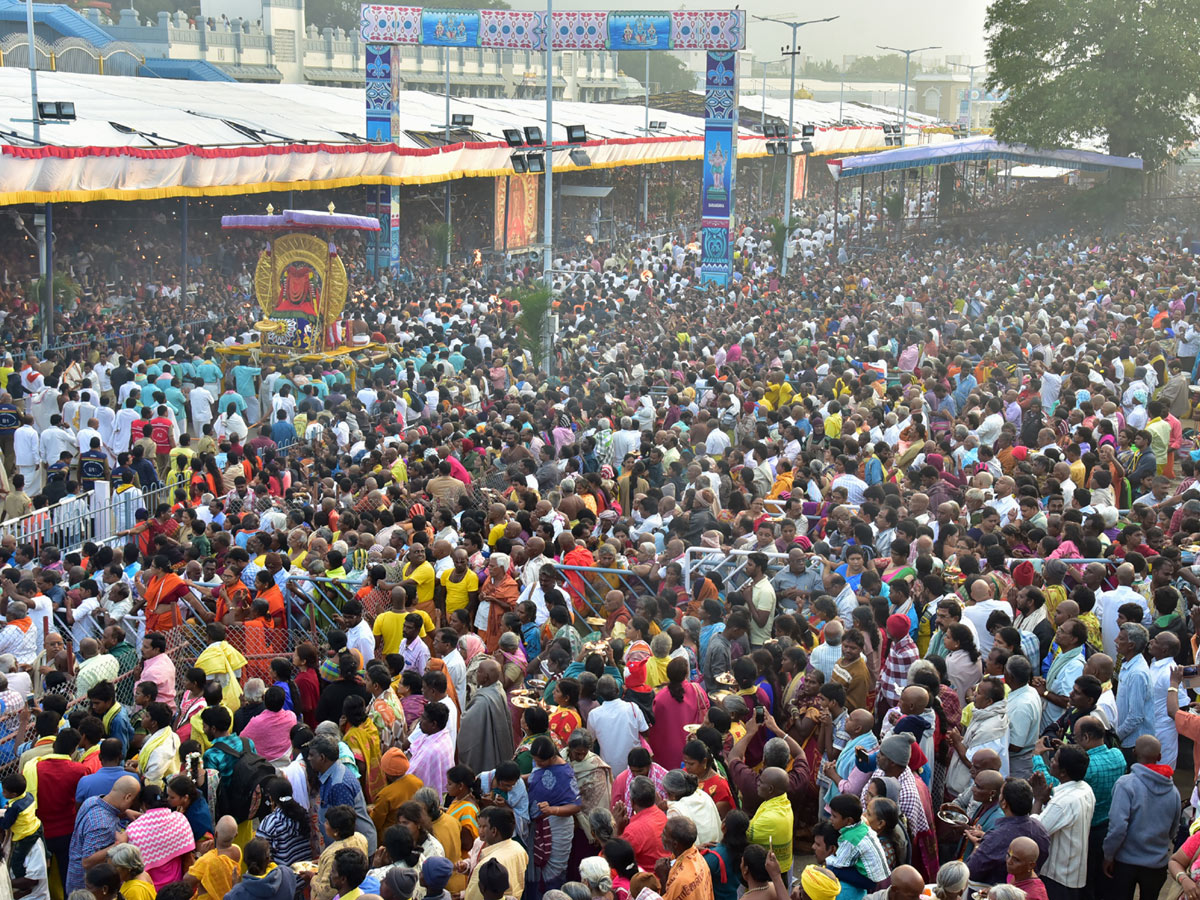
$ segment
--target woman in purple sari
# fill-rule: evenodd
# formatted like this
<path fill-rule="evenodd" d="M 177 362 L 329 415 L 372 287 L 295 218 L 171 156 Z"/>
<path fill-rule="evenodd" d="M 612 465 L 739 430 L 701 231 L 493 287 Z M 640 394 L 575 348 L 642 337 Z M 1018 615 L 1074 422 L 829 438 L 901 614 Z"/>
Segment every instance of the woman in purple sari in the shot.
<path fill-rule="evenodd" d="M 532 850 L 527 882 L 539 896 L 558 888 L 564 883 L 574 835 L 574 816 L 582 810 L 582 803 L 573 768 L 560 756 L 552 739 L 543 736 L 535 739 L 530 749 L 534 767 L 528 778 L 527 786 L 532 830 Z"/>

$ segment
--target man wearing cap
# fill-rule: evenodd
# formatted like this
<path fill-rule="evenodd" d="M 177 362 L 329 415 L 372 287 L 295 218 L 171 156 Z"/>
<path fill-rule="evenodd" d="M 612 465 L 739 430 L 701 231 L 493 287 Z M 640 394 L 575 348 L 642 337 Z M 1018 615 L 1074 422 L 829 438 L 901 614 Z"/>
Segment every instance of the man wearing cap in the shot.
<path fill-rule="evenodd" d="M 448 896 L 445 892 L 446 886 L 453 874 L 454 867 L 450 860 L 440 856 L 428 857 L 422 864 L 420 876 L 420 883 L 425 887 L 425 900 L 445 900 Z"/>
<path fill-rule="evenodd" d="M 935 875 L 938 867 L 935 853 L 931 857 L 925 848 L 933 849 L 936 845 L 936 839 L 933 834 L 933 823 L 928 821 L 921 792 L 910 764 L 914 742 L 912 734 L 901 732 L 892 734 L 881 741 L 876 760 L 877 768 L 870 778 L 883 777 L 895 778 L 899 784 L 899 792 L 897 802 L 901 812 L 908 820 L 909 832 L 913 839 L 913 863 L 931 880 Z M 867 793 L 870 783 L 869 778 L 863 789 L 860 799 L 865 805 L 869 800 Z"/>
<path fill-rule="evenodd" d="M 884 662 L 877 692 L 876 713 L 880 719 L 891 709 L 899 703 L 901 690 L 907 682 L 909 667 L 921 657 L 916 644 L 910 635 L 911 622 L 906 615 L 894 614 L 887 618 L 886 629 L 889 640 L 888 652 Z"/>
<path fill-rule="evenodd" d="M 469 857 L 478 861 L 470 876 L 465 892 L 465 900 L 483 900 L 483 880 L 488 862 L 499 864 L 507 871 L 510 891 L 518 895 L 525 887 L 525 874 L 529 859 L 527 851 L 513 839 L 515 828 L 515 817 L 512 810 L 506 807 L 493 806 L 482 809 L 479 814 L 479 835 Z M 457 866 L 463 873 L 469 869 L 469 861 L 464 859 Z"/>
<path fill-rule="evenodd" d="M 371 811 L 371 818 L 378 834 L 383 834 L 390 825 L 394 824 L 396 811 L 405 803 L 411 800 L 415 794 L 423 785 L 421 779 L 414 775 L 409 774 L 409 761 L 404 752 L 397 747 L 391 747 L 382 756 L 380 765 L 387 782 L 377 795 Z"/>

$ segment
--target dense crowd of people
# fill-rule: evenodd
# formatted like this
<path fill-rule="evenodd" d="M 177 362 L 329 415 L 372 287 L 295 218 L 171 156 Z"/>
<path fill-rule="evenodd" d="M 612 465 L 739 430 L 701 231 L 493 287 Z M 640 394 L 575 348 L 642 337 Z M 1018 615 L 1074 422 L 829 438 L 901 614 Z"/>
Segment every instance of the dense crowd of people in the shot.
<path fill-rule="evenodd" d="M 553 376 L 537 370 L 510 287 L 538 274 L 517 263 L 500 279 L 470 267 L 394 282 L 359 275 L 342 330 L 348 342 L 388 344 L 392 355 L 367 367 L 220 357 L 255 317 L 245 296 L 225 298 L 231 315 L 199 323 L 181 306 L 134 341 L 8 355 L 0 365 L 0 437 L 5 485 L 0 543 L 0 826 L 14 895 L 42 900 L 440 899 L 727 900 L 759 894 L 778 900 L 955 900 L 969 893 L 1007 900 L 1155 897 L 1168 879 L 1190 900 L 1200 897 L 1200 845 L 1192 790 L 1200 716 L 1192 711 L 1200 534 L 1192 385 L 1198 350 L 1196 272 L 1185 227 L 1168 221 L 1138 231 L 919 239 L 831 257 L 833 211 L 820 195 L 799 210 L 791 276 L 782 281 L 762 227 L 740 228 L 730 287 L 705 290 L 689 235 L 560 257 Z M 838 228 L 862 241 L 879 221 L 843 207 Z"/>

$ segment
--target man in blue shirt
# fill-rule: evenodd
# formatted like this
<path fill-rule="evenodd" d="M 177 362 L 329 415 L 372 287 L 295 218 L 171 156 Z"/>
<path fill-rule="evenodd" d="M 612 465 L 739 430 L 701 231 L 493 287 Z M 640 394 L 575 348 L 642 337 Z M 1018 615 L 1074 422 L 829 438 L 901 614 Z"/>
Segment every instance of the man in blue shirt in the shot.
<path fill-rule="evenodd" d="M 257 422 L 260 418 L 259 409 L 259 404 L 256 379 L 261 373 L 261 368 L 243 365 L 233 366 L 229 374 L 233 379 L 235 388 L 245 402 L 249 413 L 249 421 Z"/>
<path fill-rule="evenodd" d="M 377 833 L 372 820 L 368 815 L 362 790 L 357 777 L 338 760 L 339 752 L 338 742 L 330 736 L 319 734 L 310 742 L 307 758 L 307 766 L 319 776 L 319 802 L 318 821 L 325 840 L 330 840 L 325 832 L 325 820 L 327 811 L 334 806 L 349 805 L 355 809 L 358 831 L 366 838 L 368 845 L 368 858 L 374 853 L 377 845 Z"/>
<path fill-rule="evenodd" d="M 106 680 L 95 684 L 87 692 L 91 713 L 102 721 L 108 738 L 115 739 L 120 743 L 121 759 L 125 759 L 134 736 L 134 729 L 128 715 L 117 701 L 114 685 Z M 104 755 L 103 741 L 101 749 L 101 760 L 103 765 Z"/>
<path fill-rule="evenodd" d="M 297 435 L 294 427 L 288 420 L 286 410 L 281 409 L 277 411 L 276 419 L 271 428 L 271 438 L 279 448 L 286 448 L 297 440 Z"/>
<path fill-rule="evenodd" d="M 1128 764 L 1133 761 L 1134 747 L 1138 738 L 1147 734 L 1156 734 L 1152 718 L 1153 710 L 1150 688 L 1150 673 L 1149 666 L 1143 654 L 1149 642 L 1148 631 L 1142 624 L 1128 622 L 1120 627 L 1115 643 L 1117 652 L 1121 659 L 1117 697 L 1117 719 L 1116 730 L 1121 749 Z"/>
<path fill-rule="evenodd" d="M 80 779 L 76 787 L 75 801 L 78 806 L 91 797 L 104 796 L 110 791 L 117 780 L 130 773 L 125 770 L 123 765 L 124 753 L 120 739 L 108 738 L 101 742 L 99 752 L 100 768 L 95 772 Z"/>

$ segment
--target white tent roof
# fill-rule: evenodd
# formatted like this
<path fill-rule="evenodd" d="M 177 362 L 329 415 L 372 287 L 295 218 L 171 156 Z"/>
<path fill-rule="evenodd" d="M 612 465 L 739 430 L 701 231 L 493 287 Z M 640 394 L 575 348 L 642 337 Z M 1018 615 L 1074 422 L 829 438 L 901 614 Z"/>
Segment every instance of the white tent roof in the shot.
<path fill-rule="evenodd" d="M 464 177 L 492 177 L 510 173 L 509 150 L 502 140 L 503 128 L 545 124 L 544 100 L 451 98 L 450 112 L 475 116 L 471 130 L 483 141 L 429 149 L 403 132 L 439 132 L 445 120 L 445 97 L 415 90 L 402 95 L 398 134 L 389 145 L 365 144 L 364 90 L 294 84 L 258 84 L 190 81 L 40 72 L 39 99 L 75 103 L 76 120 L 42 126 L 43 148 L 32 145 L 27 71 L 0 67 L 0 205 L 57 200 L 137 199 L 372 184 L 422 184 Z M 576 167 L 561 153 L 554 158 L 556 170 L 700 159 L 703 147 L 704 119 L 651 108 L 651 118 L 667 124 L 648 138 L 641 133 L 642 110 L 628 105 L 561 101 L 554 103 L 554 142 L 566 141 L 565 125 L 582 123 L 588 129 L 590 165 Z M 796 101 L 795 122 L 819 126 L 813 142 L 817 154 L 857 153 L 883 147 L 881 125 L 896 116 L 848 103 L 843 113 L 860 125 L 835 127 L 837 120 L 838 104 Z M 766 156 L 765 139 L 744 131 L 738 144 L 740 157 Z M 787 118 L 787 100 L 768 100 L 768 113 Z M 928 140 L 948 139 L 948 135 L 925 135 Z"/>

